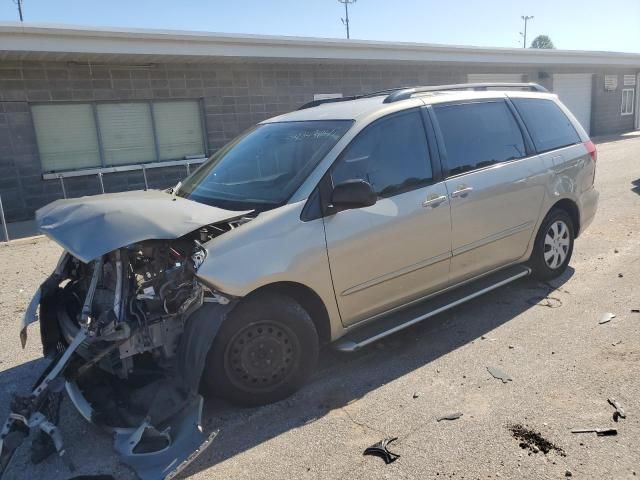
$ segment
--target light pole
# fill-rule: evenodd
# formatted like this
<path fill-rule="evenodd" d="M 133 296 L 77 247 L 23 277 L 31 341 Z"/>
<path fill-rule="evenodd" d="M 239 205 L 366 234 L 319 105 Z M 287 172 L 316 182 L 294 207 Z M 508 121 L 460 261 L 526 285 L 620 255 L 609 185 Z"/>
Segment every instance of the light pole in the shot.
<path fill-rule="evenodd" d="M 341 19 L 346 28 L 347 39 L 350 39 L 349 18 L 348 6 L 354 3 L 358 0 L 339 0 L 337 1 L 343 4 L 344 4 L 345 10 L 345 18 Z"/>
<path fill-rule="evenodd" d="M 524 22 L 524 33 L 521 32 L 521 35 L 523 35 L 523 48 L 528 48 L 526 47 L 527 39 L 527 25 L 528 21 L 534 18 L 534 16 L 521 16 L 521 18 Z"/>
<path fill-rule="evenodd" d="M 22 0 L 14 0 L 14 1 L 17 5 L 19 14 L 20 22 L 23 22 L 22 2 Z"/>

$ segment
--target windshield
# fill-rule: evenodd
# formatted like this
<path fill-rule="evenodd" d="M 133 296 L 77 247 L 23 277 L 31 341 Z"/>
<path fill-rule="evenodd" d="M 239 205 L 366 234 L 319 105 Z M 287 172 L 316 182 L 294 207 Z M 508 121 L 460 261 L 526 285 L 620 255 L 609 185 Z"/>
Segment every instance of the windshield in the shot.
<path fill-rule="evenodd" d="M 286 203 L 320 161 L 352 125 L 351 120 L 322 120 L 316 121 L 282 122 L 257 125 L 228 144 L 216 153 L 179 187 L 178 195 L 198 202 L 233 210 L 255 209 L 263 211 Z"/>

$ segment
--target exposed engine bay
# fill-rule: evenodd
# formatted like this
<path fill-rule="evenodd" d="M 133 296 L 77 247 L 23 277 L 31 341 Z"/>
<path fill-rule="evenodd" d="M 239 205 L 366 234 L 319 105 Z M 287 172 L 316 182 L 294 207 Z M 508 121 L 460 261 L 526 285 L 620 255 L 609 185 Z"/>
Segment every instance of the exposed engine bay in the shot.
<path fill-rule="evenodd" d="M 209 445 L 217 432 L 204 432 L 201 422 L 203 400 L 199 393 L 199 386 L 208 351 L 220 325 L 237 300 L 210 289 L 197 278 L 197 270 L 207 257 L 203 244 L 251 219 L 243 216 L 201 227 L 176 239 L 146 240 L 127 245 L 99 256 L 87 263 L 68 252 L 63 254 L 54 272 L 41 286 L 28 308 L 21 333 L 23 348 L 26 341 L 26 327 L 35 320 L 38 307 L 44 355 L 52 361 L 29 395 L 15 397 L 11 414 L 0 434 L 0 477 L 10 461 L 13 452 L 30 431 L 37 433 L 42 456 L 57 452 L 73 470 L 73 462 L 65 451 L 62 437 L 56 425 L 60 397 L 65 389 L 71 400 L 86 419 L 114 433 L 114 448 L 142 479 L 150 480 L 172 478 Z"/>
<path fill-rule="evenodd" d="M 85 328 L 90 336 L 117 343 L 119 347 L 103 358 L 100 363 L 103 369 L 125 380 L 137 369 L 135 363 L 147 361 L 164 370 L 176 353 L 179 339 L 184 329 L 184 322 L 191 312 L 203 303 L 205 288 L 195 278 L 195 269 L 202 261 L 206 254 L 204 250 L 187 241 L 149 241 L 114 251 L 89 264 L 85 264 L 71 256 L 66 267 L 65 284 L 61 287 L 56 304 L 56 311 L 62 335 L 68 345 L 81 327 Z M 80 350 L 79 354 L 83 356 L 89 354 Z"/>

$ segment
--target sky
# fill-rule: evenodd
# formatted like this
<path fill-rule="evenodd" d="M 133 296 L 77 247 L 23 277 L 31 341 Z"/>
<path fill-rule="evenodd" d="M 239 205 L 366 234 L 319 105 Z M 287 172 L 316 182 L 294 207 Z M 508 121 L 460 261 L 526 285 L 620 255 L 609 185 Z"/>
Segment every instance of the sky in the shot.
<path fill-rule="evenodd" d="M 558 49 L 640 52 L 640 0 L 457 0 L 358 0 L 350 8 L 351 38 L 358 39 L 501 47 L 522 47 L 522 15 L 535 16 L 529 23 L 528 43 L 538 34 L 548 34 Z M 216 32 L 339 38 L 345 38 L 345 29 L 340 19 L 344 16 L 344 7 L 336 0 L 56 0 L 23 0 L 23 9 L 26 22 L 76 25 L 193 30 Z M 0 22 L 19 20 L 15 0 L 0 0 Z"/>

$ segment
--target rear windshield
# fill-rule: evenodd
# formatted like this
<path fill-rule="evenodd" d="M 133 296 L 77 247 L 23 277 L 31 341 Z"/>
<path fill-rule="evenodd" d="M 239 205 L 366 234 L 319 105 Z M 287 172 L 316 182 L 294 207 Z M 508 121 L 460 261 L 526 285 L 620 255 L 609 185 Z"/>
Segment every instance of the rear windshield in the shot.
<path fill-rule="evenodd" d="M 324 120 L 318 121 L 283 122 L 258 125 L 234 140 L 217 152 L 180 187 L 178 195 L 198 202 L 231 210 L 242 210 L 249 209 L 263 211 L 285 204 L 316 166 L 352 125 L 352 120 Z"/>
<path fill-rule="evenodd" d="M 512 100 L 526 125 L 537 151 L 543 152 L 560 148 L 582 142 L 581 139 L 569 119 L 559 107 L 552 100 L 524 98 L 513 98 Z"/>

